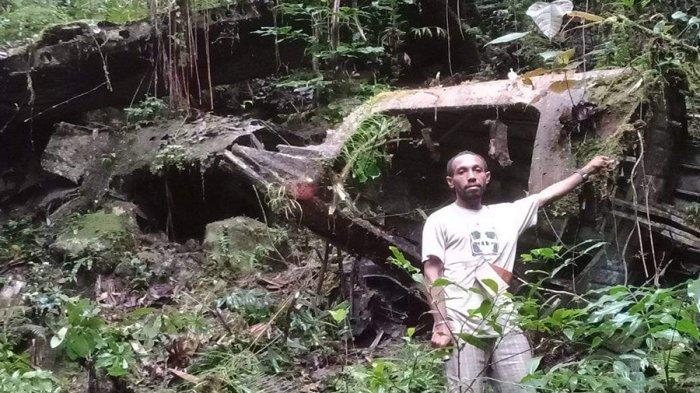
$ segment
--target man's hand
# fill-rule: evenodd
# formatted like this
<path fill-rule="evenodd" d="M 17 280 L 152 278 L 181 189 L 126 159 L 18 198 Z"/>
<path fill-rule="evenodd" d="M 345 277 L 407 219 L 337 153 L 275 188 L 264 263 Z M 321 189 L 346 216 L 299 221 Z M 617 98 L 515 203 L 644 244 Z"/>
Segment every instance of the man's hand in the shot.
<path fill-rule="evenodd" d="M 439 322 L 433 325 L 433 334 L 432 332 L 431 342 L 434 347 L 441 348 L 446 347 L 450 345 L 452 341 L 452 337 L 449 328 L 447 324 L 443 322 Z"/>
<path fill-rule="evenodd" d="M 613 168 L 616 162 L 615 160 L 609 157 L 600 155 L 593 158 L 585 166 L 568 177 L 547 187 L 538 193 L 538 203 L 540 207 L 544 206 L 562 197 L 571 191 L 585 180 L 589 175 L 597 173 L 603 170 L 608 170 Z"/>
<path fill-rule="evenodd" d="M 590 160 L 582 169 L 582 170 L 588 174 L 593 174 L 597 173 L 603 169 L 608 170 L 613 168 L 616 162 L 615 160 L 607 156 L 599 155 Z"/>

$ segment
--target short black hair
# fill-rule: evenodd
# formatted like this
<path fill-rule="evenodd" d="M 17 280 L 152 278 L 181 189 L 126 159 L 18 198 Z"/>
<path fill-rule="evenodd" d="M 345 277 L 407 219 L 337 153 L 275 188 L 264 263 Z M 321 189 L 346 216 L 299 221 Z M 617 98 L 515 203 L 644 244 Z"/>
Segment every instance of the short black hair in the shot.
<path fill-rule="evenodd" d="M 488 170 L 488 168 L 486 160 L 482 155 L 469 150 L 465 150 L 458 153 L 448 160 L 446 168 L 446 172 L 447 176 L 453 176 L 454 174 L 453 164 L 455 159 L 461 156 L 466 155 L 473 155 L 481 158 L 484 162 L 485 166 L 484 170 Z"/>

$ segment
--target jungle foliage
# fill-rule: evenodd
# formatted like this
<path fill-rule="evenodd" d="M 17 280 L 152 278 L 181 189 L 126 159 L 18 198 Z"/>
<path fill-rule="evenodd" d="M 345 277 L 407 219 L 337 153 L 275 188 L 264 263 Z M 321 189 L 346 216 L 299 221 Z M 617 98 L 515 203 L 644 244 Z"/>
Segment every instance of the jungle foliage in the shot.
<path fill-rule="evenodd" d="M 156 296 L 168 277 L 143 253 L 120 248 L 114 253 L 57 258 L 50 250 L 52 224 L 17 219 L 3 223 L 0 229 L 0 268 L 5 272 L 20 266 L 27 281 L 20 305 L 0 308 L 0 393 L 72 391 L 77 375 L 106 376 L 149 391 L 246 392 L 308 378 L 308 371 L 330 367 L 330 375 L 313 389 L 342 392 L 444 392 L 442 361 L 445 353 L 427 348 L 420 327 L 409 327 L 400 343 L 386 353 L 356 356 L 350 336 L 351 308 L 339 298 L 338 272 L 316 289 L 315 265 L 284 261 L 289 277 L 264 276 L 270 291 L 254 280 L 240 283 L 210 272 L 243 261 L 254 270 L 275 250 L 263 245 L 243 255 L 221 239 L 224 259 L 187 267 L 195 278 L 185 287 L 161 297 Z M 688 1 L 632 0 L 571 3 L 575 11 L 545 24 L 527 16 L 533 0 L 474 0 L 479 19 L 461 15 L 461 32 L 450 31 L 443 26 L 411 27 L 407 15 L 421 6 L 412 0 L 357 1 L 350 4 L 320 0 L 282 0 L 273 5 L 277 22 L 254 33 L 281 44 L 302 43 L 310 70 L 277 76 L 272 89 L 301 97 L 304 104 L 275 120 L 334 124 L 379 91 L 393 89 L 410 63 L 404 50 L 410 37 L 433 37 L 446 44 L 453 34 L 467 34 L 477 41 L 482 59 L 480 70 L 467 76 L 502 77 L 512 68 L 522 79 L 542 73 L 630 66 L 643 85 L 651 87 L 675 86 L 691 94 L 700 87 L 698 52 L 700 29 L 697 4 Z M 583 294 L 552 293 L 549 283 L 556 274 L 602 243 L 594 241 L 575 251 L 561 244 L 529 251 L 520 260 L 531 268 L 528 286 L 513 296 L 522 326 L 536 339 L 538 358 L 525 382 L 548 392 L 688 392 L 700 390 L 699 280 L 693 280 L 666 288 L 652 285 L 606 287 Z M 149 17 L 148 2 L 133 0 L 0 0 L 0 47 L 35 40 L 47 26 L 74 20 L 125 22 Z M 362 183 L 375 180 L 391 157 L 390 146 L 408 126 L 403 119 L 374 114 L 358 121 L 358 131 L 345 146 L 337 167 L 341 176 Z M 121 300 L 126 310 L 104 306 L 115 291 L 103 291 L 100 300 L 82 290 L 80 282 L 96 277 L 96 260 L 117 267 L 128 278 L 120 290 L 134 299 Z M 172 144 L 159 152 L 150 169 L 154 174 L 189 168 L 192 161 L 183 146 Z M 151 122 L 169 114 L 165 101 L 151 97 L 125 111 L 131 123 Z M 42 340 L 57 351 L 54 372 L 42 369 L 34 351 Z M 267 190 L 267 203 L 285 214 L 296 211 L 281 188 Z M 392 261 L 419 278 L 419 271 L 394 248 Z M 231 0 L 190 1 L 193 8 L 235 5 Z M 486 303 L 477 311 L 487 318 L 498 308 Z M 298 246 L 297 253 L 313 257 L 313 249 Z M 13 284 L 10 278 L 1 276 L 0 288 Z M 150 296 L 157 298 L 147 306 L 140 306 Z M 171 7 L 176 3 L 165 1 L 160 6 Z M 177 380 L 167 373 L 177 369 Z M 580 153 L 593 154 L 598 146 Z"/>

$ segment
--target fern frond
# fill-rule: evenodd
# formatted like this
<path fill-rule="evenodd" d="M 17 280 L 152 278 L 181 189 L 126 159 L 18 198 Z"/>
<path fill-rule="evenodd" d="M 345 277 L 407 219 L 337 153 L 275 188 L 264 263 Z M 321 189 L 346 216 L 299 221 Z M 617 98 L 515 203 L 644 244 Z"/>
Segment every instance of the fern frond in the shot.
<path fill-rule="evenodd" d="M 28 332 L 33 336 L 36 338 L 40 338 L 46 340 L 47 338 L 47 333 L 48 329 L 46 327 L 34 324 L 25 324 L 20 326 L 18 330 L 22 330 Z"/>

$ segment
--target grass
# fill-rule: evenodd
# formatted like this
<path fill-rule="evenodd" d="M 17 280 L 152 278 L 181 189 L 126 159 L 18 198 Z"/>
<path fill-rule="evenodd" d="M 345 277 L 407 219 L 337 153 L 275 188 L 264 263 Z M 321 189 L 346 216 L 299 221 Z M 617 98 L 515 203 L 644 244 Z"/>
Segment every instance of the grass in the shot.
<path fill-rule="evenodd" d="M 260 362 L 255 353 L 249 351 L 233 352 L 221 349 L 213 349 L 204 353 L 198 364 L 194 367 L 194 371 L 199 379 L 195 384 L 193 391 L 198 392 L 217 393 L 221 392 L 244 393 L 251 393 L 257 391 L 256 389 L 264 375 Z"/>

